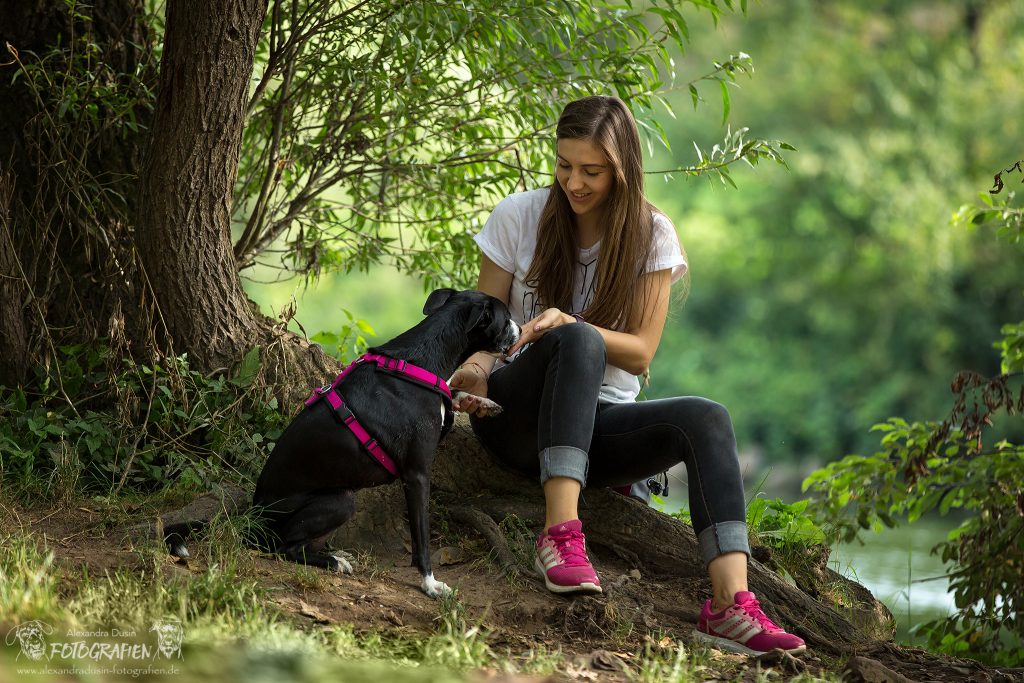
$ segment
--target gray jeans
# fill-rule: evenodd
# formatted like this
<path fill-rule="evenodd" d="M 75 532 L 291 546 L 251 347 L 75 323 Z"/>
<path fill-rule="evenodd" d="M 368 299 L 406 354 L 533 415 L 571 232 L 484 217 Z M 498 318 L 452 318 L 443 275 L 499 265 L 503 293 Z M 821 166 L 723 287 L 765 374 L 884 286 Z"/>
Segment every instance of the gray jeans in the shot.
<path fill-rule="evenodd" d="M 570 477 L 588 486 L 617 487 L 645 480 L 683 461 L 688 471 L 690 512 L 705 564 L 725 552 L 740 551 L 749 555 L 743 489 L 731 420 L 724 406 L 700 397 L 682 397 L 626 403 L 598 403 L 598 397 L 607 357 L 602 337 L 590 325 L 577 323 L 556 327 L 524 350 L 515 361 L 491 373 L 487 395 L 505 409 L 498 417 L 471 418 L 472 427 L 488 451 L 499 460 L 522 472 L 539 475 L 541 483 L 554 476 Z"/>

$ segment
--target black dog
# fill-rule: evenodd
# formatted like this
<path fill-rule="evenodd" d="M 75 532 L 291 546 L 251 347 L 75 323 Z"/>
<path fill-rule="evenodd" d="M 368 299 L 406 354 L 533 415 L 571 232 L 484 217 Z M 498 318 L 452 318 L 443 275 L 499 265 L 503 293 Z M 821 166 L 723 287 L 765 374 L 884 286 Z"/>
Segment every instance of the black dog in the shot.
<path fill-rule="evenodd" d="M 297 415 L 278 440 L 258 480 L 253 501 L 271 536 L 264 549 L 297 562 L 350 573 L 351 563 L 322 549 L 327 538 L 355 513 L 355 490 L 391 482 L 394 477 L 343 423 L 327 400 L 317 400 Z M 404 485 L 411 530 L 413 562 L 422 572 L 422 590 L 433 598 L 449 590 L 445 584 L 434 579 L 430 560 L 428 507 L 431 467 L 446 416 L 443 398 L 429 388 L 379 369 L 375 363 L 367 362 L 354 367 L 336 385 L 337 393 L 358 421 L 391 458 Z M 427 317 L 413 328 L 369 352 L 407 362 L 439 377 L 450 377 L 461 362 L 477 351 L 504 352 L 518 340 L 519 330 L 502 302 L 481 292 L 440 289 L 429 295 L 422 311 Z M 179 540 L 167 537 L 173 552 L 185 550 Z"/>

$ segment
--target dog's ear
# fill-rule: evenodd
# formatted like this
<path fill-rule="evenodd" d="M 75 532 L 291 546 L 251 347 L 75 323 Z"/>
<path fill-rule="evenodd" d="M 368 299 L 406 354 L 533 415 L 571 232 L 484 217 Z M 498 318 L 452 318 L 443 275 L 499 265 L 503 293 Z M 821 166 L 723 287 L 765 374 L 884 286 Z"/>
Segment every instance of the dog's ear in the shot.
<path fill-rule="evenodd" d="M 429 315 L 440 309 L 451 296 L 456 293 L 456 290 L 449 288 L 443 288 L 432 291 L 424 305 L 423 310 L 423 315 Z"/>

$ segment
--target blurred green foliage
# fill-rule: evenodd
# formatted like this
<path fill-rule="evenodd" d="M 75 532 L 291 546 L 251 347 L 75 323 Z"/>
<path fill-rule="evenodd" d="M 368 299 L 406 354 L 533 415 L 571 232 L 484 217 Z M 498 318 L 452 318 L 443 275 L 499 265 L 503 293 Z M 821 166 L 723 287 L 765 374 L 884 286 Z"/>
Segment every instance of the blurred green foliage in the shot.
<path fill-rule="evenodd" d="M 1024 71 L 1024 7 L 1018 4 L 941 2 L 823 3 L 805 1 L 754 6 L 746 19 L 723 21 L 719 32 L 692 30 L 691 57 L 741 49 L 751 55 L 758 70 L 733 97 L 731 117 L 763 136 L 785 140 L 800 150 L 787 156 L 791 170 L 770 166 L 732 174 L 741 191 L 730 191 L 719 184 L 651 178 L 650 196 L 675 219 L 691 261 L 692 289 L 682 314 L 671 321 L 654 366 L 651 396 L 691 393 L 710 396 L 731 407 L 741 447 L 760 447 L 770 461 L 807 460 L 821 463 L 874 447 L 868 427 L 895 413 L 914 418 L 944 413 L 952 402 L 948 382 L 959 368 L 991 374 L 998 370 L 998 357 L 987 349 L 1002 325 L 1024 317 L 1018 256 L 952 226 L 949 219 L 962 201 L 991 184 L 992 174 L 1019 156 L 1013 145 L 1024 139 L 1024 123 L 1017 114 L 1024 105 L 1024 86 L 1015 75 Z M 668 128 L 673 151 L 717 137 L 720 121 L 697 113 Z M 649 168 L 664 168 L 668 161 L 658 158 Z"/>

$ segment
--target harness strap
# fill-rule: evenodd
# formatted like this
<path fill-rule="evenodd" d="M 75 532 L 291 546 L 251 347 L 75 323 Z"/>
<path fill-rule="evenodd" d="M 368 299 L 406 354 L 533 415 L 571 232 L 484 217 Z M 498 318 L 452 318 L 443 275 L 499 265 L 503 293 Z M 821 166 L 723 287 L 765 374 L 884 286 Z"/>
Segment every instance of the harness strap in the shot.
<path fill-rule="evenodd" d="M 401 360 L 375 354 L 367 354 L 366 358 L 377 363 L 379 370 L 393 376 L 434 392 L 441 397 L 444 408 L 441 437 L 444 438 L 450 430 L 454 421 L 454 414 L 451 391 L 445 380 L 438 376 L 424 369 Z"/>
<path fill-rule="evenodd" d="M 332 390 L 323 395 L 335 414 L 360 442 L 363 447 L 394 477 L 398 477 L 398 468 L 393 460 L 358 421 L 336 390 Z"/>
<path fill-rule="evenodd" d="M 444 401 L 445 410 L 442 428 L 442 438 L 449 430 L 453 422 L 453 414 L 450 388 L 444 380 L 429 371 L 401 360 L 377 354 L 364 354 L 348 365 L 337 377 L 332 384 L 315 389 L 304 402 L 305 407 L 310 407 L 322 398 L 326 400 L 339 421 L 347 427 L 359 441 L 366 451 L 394 477 L 398 477 L 398 468 L 394 461 L 358 421 L 346 404 L 338 391 L 338 385 L 345 376 L 361 363 L 374 362 L 379 369 L 398 378 L 407 380 L 438 393 Z"/>

